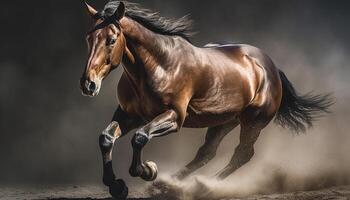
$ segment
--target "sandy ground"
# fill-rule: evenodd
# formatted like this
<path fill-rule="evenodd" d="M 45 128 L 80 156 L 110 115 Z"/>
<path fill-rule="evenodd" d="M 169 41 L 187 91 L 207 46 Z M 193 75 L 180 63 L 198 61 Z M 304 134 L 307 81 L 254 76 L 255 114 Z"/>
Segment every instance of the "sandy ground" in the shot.
<path fill-rule="evenodd" d="M 58 186 L 54 187 L 41 187 L 21 189 L 17 188 L 1 187 L 0 190 L 0 199 L 9 200 L 21 200 L 26 199 L 30 200 L 34 199 L 59 200 L 59 199 L 66 200 L 107 200 L 111 199 L 106 189 L 102 187 L 96 186 Z M 325 200 L 334 199 L 350 199 L 350 186 L 340 186 L 338 187 L 334 187 L 317 191 L 302 191 L 290 193 L 283 194 L 261 195 L 255 195 L 243 197 L 234 197 L 222 198 L 222 200 L 236 200 L 240 199 L 245 200 L 271 200 L 279 199 L 288 200 L 300 200 L 305 199 L 309 200 L 314 199 L 321 199 Z M 130 192 L 130 200 L 137 199 L 149 200 L 170 199 L 175 199 L 171 197 L 162 196 L 149 197 L 141 193 L 134 192 Z"/>

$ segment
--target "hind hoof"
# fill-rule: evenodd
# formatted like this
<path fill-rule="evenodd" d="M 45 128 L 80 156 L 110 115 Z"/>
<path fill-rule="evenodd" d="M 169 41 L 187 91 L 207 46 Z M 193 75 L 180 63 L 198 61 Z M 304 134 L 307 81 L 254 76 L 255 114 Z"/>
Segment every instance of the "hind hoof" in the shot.
<path fill-rule="evenodd" d="M 141 176 L 142 179 L 146 181 L 154 181 L 157 177 L 157 175 L 158 171 L 157 166 L 154 162 L 150 161 L 145 161 L 142 166 L 143 166 L 143 172 Z"/>
<path fill-rule="evenodd" d="M 117 180 L 115 180 L 109 187 L 109 191 L 113 198 L 117 199 L 118 200 L 125 200 L 127 198 L 128 194 L 128 188 L 123 180 L 119 179 Z"/>

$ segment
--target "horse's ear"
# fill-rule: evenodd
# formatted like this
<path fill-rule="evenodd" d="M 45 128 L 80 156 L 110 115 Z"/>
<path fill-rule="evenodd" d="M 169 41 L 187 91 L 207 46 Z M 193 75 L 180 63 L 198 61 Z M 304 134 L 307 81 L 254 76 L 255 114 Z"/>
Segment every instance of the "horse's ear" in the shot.
<path fill-rule="evenodd" d="M 117 9 L 113 15 L 113 18 L 118 21 L 124 17 L 125 13 L 125 4 L 121 1 Z"/>
<path fill-rule="evenodd" d="M 86 2 L 84 1 L 86 8 L 86 9 L 88 13 L 91 17 L 95 17 L 95 16 L 97 13 L 96 9 L 95 9 Z"/>

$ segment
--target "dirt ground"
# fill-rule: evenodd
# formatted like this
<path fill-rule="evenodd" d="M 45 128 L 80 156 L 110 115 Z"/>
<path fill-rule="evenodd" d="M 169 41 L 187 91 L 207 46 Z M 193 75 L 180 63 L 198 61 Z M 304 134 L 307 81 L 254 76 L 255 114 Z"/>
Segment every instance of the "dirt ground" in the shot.
<path fill-rule="evenodd" d="M 34 199 L 39 200 L 107 200 L 111 199 L 108 193 L 107 189 L 99 186 L 57 186 L 53 187 L 34 187 L 23 189 L 18 188 L 0 187 L 0 199 L 9 200 L 24 200 L 22 199 L 30 200 Z M 350 186 L 337 186 L 339 187 L 334 187 L 317 191 L 302 191 L 290 193 L 282 194 L 260 195 L 255 195 L 243 197 L 231 197 L 221 198 L 221 200 L 236 200 L 240 199 L 245 200 L 274 200 L 278 199 L 289 200 L 303 200 L 320 199 L 324 200 L 335 199 L 343 200 L 350 199 Z M 174 197 L 160 196 L 147 197 L 147 195 L 140 193 L 131 191 L 129 200 L 135 200 L 139 199 L 146 200 L 151 200 L 174 199 Z"/>

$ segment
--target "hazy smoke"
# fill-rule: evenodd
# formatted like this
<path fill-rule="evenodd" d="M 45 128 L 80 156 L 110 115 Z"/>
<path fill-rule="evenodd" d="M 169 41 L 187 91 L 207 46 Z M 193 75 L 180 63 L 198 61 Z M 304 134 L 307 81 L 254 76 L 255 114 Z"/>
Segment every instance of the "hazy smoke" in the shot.
<path fill-rule="evenodd" d="M 264 130 L 256 145 L 256 154 L 252 161 L 220 185 L 212 181 L 211 176 L 226 165 L 238 143 L 238 129 L 226 137 L 218 152 L 218 156 L 207 166 L 197 172 L 198 182 L 209 187 L 214 197 L 236 194 L 267 193 L 321 188 L 332 185 L 349 184 L 350 172 L 350 141 L 349 126 L 350 78 L 350 68 L 348 63 L 350 26 L 349 21 L 349 1 L 272 1 L 208 1 L 170 1 L 153 0 L 141 2 L 146 6 L 160 11 L 163 16 L 176 17 L 191 13 L 199 33 L 193 40 L 195 44 L 202 45 L 206 43 L 225 40 L 242 42 L 255 45 L 265 50 L 285 73 L 301 93 L 312 91 L 316 93 L 333 92 L 337 102 L 332 109 L 333 113 L 322 119 L 306 135 L 294 136 L 287 130 L 281 129 L 272 124 Z M 1 13 L 0 21 L 10 32 L 1 31 L 1 36 L 6 39 L 2 42 L 0 65 L 0 119 L 1 130 L 0 139 L 0 180 L 3 184 L 36 183 L 100 183 L 101 163 L 97 142 L 98 135 L 108 123 L 117 105 L 115 97 L 115 87 L 122 70 L 115 71 L 104 83 L 100 96 L 94 100 L 82 97 L 78 88 L 78 82 L 86 60 L 86 48 L 84 36 L 89 26 L 89 20 L 86 16 L 80 1 L 51 1 L 45 1 L 45 7 L 38 2 L 25 3 L 13 1 L 5 3 L 6 11 Z M 177 170 L 193 158 L 197 149 L 203 142 L 205 130 L 184 129 L 180 133 L 162 138 L 154 139 L 145 149 L 145 158 L 156 161 L 160 171 L 169 174 Z M 130 135 L 118 141 L 115 153 L 115 168 L 118 177 L 126 179 L 131 189 L 145 185 L 143 181 L 129 178 L 128 171 L 131 159 Z M 193 178 L 183 183 L 171 183 L 191 199 L 194 194 L 190 188 L 198 185 Z M 102 8 L 103 1 L 91 3 Z M 19 8 L 17 3 L 26 5 Z M 14 17 L 13 9 L 17 11 Z"/>

